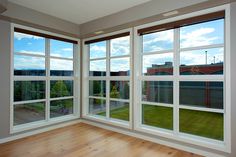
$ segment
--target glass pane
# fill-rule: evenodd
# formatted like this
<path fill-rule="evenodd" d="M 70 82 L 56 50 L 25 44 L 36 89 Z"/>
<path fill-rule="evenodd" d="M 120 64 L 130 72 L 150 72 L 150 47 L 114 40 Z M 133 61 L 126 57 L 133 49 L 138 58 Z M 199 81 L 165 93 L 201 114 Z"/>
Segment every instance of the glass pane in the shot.
<path fill-rule="evenodd" d="M 182 132 L 205 137 L 223 141 L 224 137 L 223 136 L 223 114 L 221 113 L 206 112 L 202 111 L 197 111 L 182 109 L 180 109 L 180 132 Z"/>
<path fill-rule="evenodd" d="M 110 75 L 113 76 L 129 76 L 130 74 L 130 62 L 129 58 L 121 58 L 117 59 L 111 59 L 110 63 L 111 68 L 110 71 L 111 69 Z"/>
<path fill-rule="evenodd" d="M 45 103 L 43 102 L 39 102 L 37 103 L 32 103 L 26 104 L 14 105 L 14 126 L 17 125 L 33 122 L 43 120 L 45 120 Z"/>
<path fill-rule="evenodd" d="M 165 50 L 169 50 L 173 49 L 174 31 L 172 30 L 165 30 L 167 31 L 163 31 L 149 34 L 143 35 L 143 51 L 144 53 L 148 52 L 152 52 Z"/>
<path fill-rule="evenodd" d="M 143 57 L 143 75 L 173 75 L 173 53 L 167 53 L 163 54 L 147 55 L 145 55 Z"/>
<path fill-rule="evenodd" d="M 98 60 L 94 61 L 90 61 L 89 75 L 92 76 L 106 76 L 106 60 Z"/>
<path fill-rule="evenodd" d="M 106 116 L 106 100 L 100 99 L 94 99 L 90 98 L 89 101 L 89 114 L 95 115 Z"/>
<path fill-rule="evenodd" d="M 110 101 L 110 117 L 113 118 L 121 120 L 129 121 L 129 103 L 125 102 L 114 101 Z"/>
<path fill-rule="evenodd" d="M 68 60 L 56 59 L 50 59 L 50 75 L 53 76 L 73 76 L 73 61 L 71 60 L 72 61 Z"/>
<path fill-rule="evenodd" d="M 142 99 L 143 101 L 147 101 L 161 103 L 173 104 L 173 82 L 169 81 L 143 81 L 142 86 Z"/>
<path fill-rule="evenodd" d="M 203 75 L 208 74 L 206 75 L 212 74 L 216 75 L 219 74 L 223 74 L 223 70 L 224 54 L 224 48 L 215 48 L 213 49 L 209 49 L 197 50 L 185 52 L 181 52 L 180 55 L 180 65 L 181 63 L 180 70 L 180 74 L 183 75 Z"/>
<path fill-rule="evenodd" d="M 37 36 L 25 34 L 23 33 L 14 32 L 14 52 L 23 53 L 32 54 L 41 55 L 45 55 L 45 38 Z"/>
<path fill-rule="evenodd" d="M 224 102 L 223 93 L 223 82 L 180 82 L 180 103 L 181 105 L 185 105 L 201 107 L 210 108 L 223 109 L 223 100 Z"/>
<path fill-rule="evenodd" d="M 114 57 L 112 56 L 117 56 L 128 55 L 130 52 L 130 36 L 125 36 L 127 37 L 123 37 L 112 39 L 111 42 L 111 56 Z"/>
<path fill-rule="evenodd" d="M 102 97 L 106 97 L 106 81 L 100 80 L 102 81 L 98 80 L 100 81 L 89 81 L 89 96 L 95 96 Z"/>
<path fill-rule="evenodd" d="M 101 58 L 107 57 L 106 56 L 106 41 L 104 41 L 95 43 L 89 45 L 90 47 L 90 59 Z"/>
<path fill-rule="evenodd" d="M 50 81 L 50 97 L 53 98 L 60 97 L 73 96 L 73 81 L 69 80 L 60 80 L 56 81 Z"/>
<path fill-rule="evenodd" d="M 215 44 L 223 44 L 224 42 L 224 19 L 219 19 L 221 20 L 217 20 L 203 23 L 182 27 L 180 29 L 180 47 L 183 48 L 194 47 L 199 46 L 203 46 Z"/>
<path fill-rule="evenodd" d="M 155 106 L 146 104 L 143 104 L 142 107 L 142 124 L 166 129 L 173 130 L 173 109 L 168 107 Z"/>
<path fill-rule="evenodd" d="M 14 101 L 25 101 L 30 100 L 45 99 L 45 92 L 46 82 L 44 81 L 14 81 Z"/>
<path fill-rule="evenodd" d="M 59 100 L 51 101 L 50 104 L 50 117 L 53 118 L 62 116 L 67 115 L 73 114 L 73 99 L 68 99 L 64 100 Z"/>
<path fill-rule="evenodd" d="M 129 86 L 129 81 L 111 81 L 110 84 L 110 98 L 123 99 L 129 99 L 129 90 L 130 84 Z"/>
<path fill-rule="evenodd" d="M 37 76 L 44 76 L 46 75 L 45 64 L 45 58 L 39 57 L 24 56 L 20 55 L 14 55 L 14 75 L 20 75 Z"/>
<path fill-rule="evenodd" d="M 55 40 L 50 39 L 50 56 L 58 57 L 69 58 L 73 58 L 73 44 L 71 43 Z"/>

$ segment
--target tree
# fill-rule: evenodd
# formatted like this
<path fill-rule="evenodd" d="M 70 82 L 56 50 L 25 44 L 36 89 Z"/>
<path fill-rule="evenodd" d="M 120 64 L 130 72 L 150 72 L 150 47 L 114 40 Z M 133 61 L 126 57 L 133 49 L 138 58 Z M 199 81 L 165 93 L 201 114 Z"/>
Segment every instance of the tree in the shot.
<path fill-rule="evenodd" d="M 61 80 L 60 80 L 58 81 L 54 84 L 54 85 L 51 90 L 51 96 L 52 98 L 56 97 L 69 96 L 70 94 L 65 83 Z"/>
<path fill-rule="evenodd" d="M 114 86 L 116 85 L 112 86 L 112 89 L 110 93 L 110 97 L 113 98 L 119 98 L 120 97 L 120 93 L 118 91 L 116 86 Z"/>

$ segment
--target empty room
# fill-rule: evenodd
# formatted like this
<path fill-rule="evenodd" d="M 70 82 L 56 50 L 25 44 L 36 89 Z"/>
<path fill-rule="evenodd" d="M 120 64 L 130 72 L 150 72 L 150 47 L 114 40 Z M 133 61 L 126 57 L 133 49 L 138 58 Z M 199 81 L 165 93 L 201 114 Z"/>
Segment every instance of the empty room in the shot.
<path fill-rule="evenodd" d="M 0 0 L 0 140 L 0 157 L 236 157 L 236 95 L 236 73 L 235 69 L 236 65 L 236 0 Z"/>

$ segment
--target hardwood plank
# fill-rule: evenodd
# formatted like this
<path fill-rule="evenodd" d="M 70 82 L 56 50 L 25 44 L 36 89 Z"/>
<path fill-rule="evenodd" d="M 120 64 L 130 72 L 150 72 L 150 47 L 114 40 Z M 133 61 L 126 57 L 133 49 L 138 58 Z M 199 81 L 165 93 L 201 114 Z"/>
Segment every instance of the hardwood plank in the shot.
<path fill-rule="evenodd" d="M 186 152 L 154 143 L 136 138 L 114 132 L 110 131 L 86 124 L 82 123 L 66 127 L 43 133 L 25 138 L 3 144 L 0 145 L 0 157 L 66 157 L 121 157 L 175 157 L 199 157 L 201 156 L 192 153 Z"/>

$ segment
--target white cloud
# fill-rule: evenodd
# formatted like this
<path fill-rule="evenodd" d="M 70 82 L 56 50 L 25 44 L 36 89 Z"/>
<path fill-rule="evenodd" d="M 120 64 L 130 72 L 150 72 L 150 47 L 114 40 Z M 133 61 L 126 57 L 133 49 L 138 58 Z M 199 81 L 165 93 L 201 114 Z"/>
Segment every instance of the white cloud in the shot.
<path fill-rule="evenodd" d="M 174 37 L 173 30 L 168 30 L 166 31 L 165 31 L 154 33 L 147 35 L 153 40 L 147 40 L 143 43 L 145 44 L 149 44 L 156 43 L 162 41 L 172 43 L 174 39 Z"/>
<path fill-rule="evenodd" d="M 45 55 L 45 53 L 44 52 L 36 51 L 30 51 L 22 50 L 18 53 L 32 54 L 37 55 Z"/>
<path fill-rule="evenodd" d="M 73 51 L 73 49 L 71 48 L 63 48 L 62 51 Z"/>
<path fill-rule="evenodd" d="M 130 62 L 129 58 L 124 58 L 120 59 L 112 59 L 111 62 L 111 71 L 114 72 L 122 71 L 126 71 L 130 70 Z"/>
<path fill-rule="evenodd" d="M 184 48 L 189 47 L 193 47 L 205 45 L 209 45 L 215 43 L 213 42 L 220 38 L 216 37 L 218 36 L 212 37 L 206 36 L 208 35 L 216 31 L 215 30 L 214 28 L 200 28 L 188 33 L 184 32 L 181 32 L 181 47 Z"/>
<path fill-rule="evenodd" d="M 91 61 L 90 64 L 90 71 L 106 71 L 106 61 L 104 60 L 98 60 L 96 61 Z"/>
<path fill-rule="evenodd" d="M 45 62 L 44 58 L 35 57 L 25 56 L 15 56 L 14 61 L 14 68 L 18 70 L 21 69 L 45 69 Z"/>
<path fill-rule="evenodd" d="M 207 50 L 199 50 L 195 51 L 183 52 L 181 54 L 181 64 L 192 65 L 202 65 L 206 64 L 206 56 L 205 51 Z M 207 64 L 210 64 L 222 62 L 224 61 L 224 52 L 223 54 L 224 49 L 222 48 L 218 49 L 210 49 L 206 51 L 208 51 L 207 56 Z"/>
<path fill-rule="evenodd" d="M 111 56 L 115 56 L 128 55 L 130 52 L 130 48 L 129 46 L 130 44 L 129 40 L 130 42 L 129 38 L 131 37 L 128 36 L 126 37 L 117 38 L 112 40 L 111 41 Z"/>
<path fill-rule="evenodd" d="M 14 34 L 14 38 L 18 39 L 16 40 L 27 39 L 44 39 L 41 37 L 35 36 L 27 34 L 26 34 L 15 32 Z"/>
<path fill-rule="evenodd" d="M 51 59 L 50 62 L 50 66 L 51 64 L 50 69 L 53 70 L 73 70 L 73 63 L 72 61 L 57 59 Z"/>
<path fill-rule="evenodd" d="M 143 46 L 144 52 L 150 52 L 159 51 L 167 49 L 171 49 L 173 46 L 174 34 L 173 30 L 168 30 L 166 31 L 158 32 L 150 34 L 145 35 L 143 38 Z"/>
<path fill-rule="evenodd" d="M 173 53 L 165 53 L 165 54 L 149 55 L 145 55 L 143 58 L 143 72 L 145 73 L 147 72 L 147 68 L 150 67 L 152 67 L 153 64 L 160 65 L 166 64 L 164 63 L 167 62 L 173 62 Z"/>
<path fill-rule="evenodd" d="M 96 44 L 92 44 L 90 47 L 90 57 L 93 58 L 99 58 L 107 56 L 106 55 L 106 47 L 102 45 L 102 46 Z"/>

